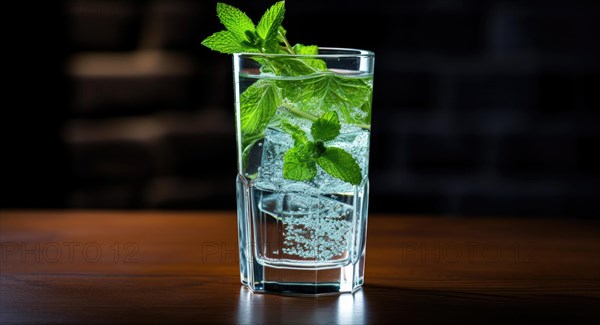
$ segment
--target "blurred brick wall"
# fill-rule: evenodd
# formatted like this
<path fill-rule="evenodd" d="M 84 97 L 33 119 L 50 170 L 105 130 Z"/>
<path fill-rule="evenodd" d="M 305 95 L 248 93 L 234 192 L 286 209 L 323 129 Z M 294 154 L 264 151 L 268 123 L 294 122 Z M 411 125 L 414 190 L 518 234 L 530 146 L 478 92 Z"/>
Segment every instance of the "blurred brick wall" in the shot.
<path fill-rule="evenodd" d="M 371 211 L 455 215 L 600 216 L 600 162 L 596 153 L 600 147 L 600 6 L 592 1 L 484 1 L 468 0 L 384 1 L 289 1 L 285 25 L 292 41 L 330 46 L 364 48 L 376 51 L 376 66 L 371 176 Z M 69 108 L 63 131 L 73 172 L 66 205 L 81 208 L 234 208 L 235 150 L 231 58 L 208 51 L 198 44 L 204 37 L 221 28 L 214 14 L 215 1 L 132 1 L 72 0 L 65 3 L 69 52 L 65 69 L 69 84 Z M 229 1 L 257 19 L 271 1 Z"/>

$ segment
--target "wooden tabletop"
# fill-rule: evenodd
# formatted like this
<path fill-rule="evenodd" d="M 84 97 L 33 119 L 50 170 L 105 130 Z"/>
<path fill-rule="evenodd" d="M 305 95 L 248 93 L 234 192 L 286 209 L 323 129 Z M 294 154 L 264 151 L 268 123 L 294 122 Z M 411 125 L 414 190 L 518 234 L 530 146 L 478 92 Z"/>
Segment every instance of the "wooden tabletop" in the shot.
<path fill-rule="evenodd" d="M 369 217 L 365 287 L 354 294 L 312 297 L 295 297 L 253 293 L 239 284 L 236 218 L 234 212 L 192 212 L 0 211 L 0 324 L 41 323 L 79 324 L 136 323 L 152 324 L 211 323 L 255 324 L 468 323 L 506 323 L 555 320 L 572 323 L 592 323 L 600 318 L 600 223 L 592 220 L 562 219 L 405 217 L 376 215 Z"/>

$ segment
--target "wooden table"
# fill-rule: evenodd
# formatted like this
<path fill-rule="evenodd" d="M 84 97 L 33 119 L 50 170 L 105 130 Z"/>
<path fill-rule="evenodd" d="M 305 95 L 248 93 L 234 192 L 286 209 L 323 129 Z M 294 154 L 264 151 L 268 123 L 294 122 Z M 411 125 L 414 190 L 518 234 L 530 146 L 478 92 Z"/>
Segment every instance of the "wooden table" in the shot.
<path fill-rule="evenodd" d="M 313 298 L 254 294 L 239 284 L 236 219 L 234 213 L 216 212 L 176 213 L 172 212 L 48 211 L 1 211 L 0 215 L 1 265 L 0 288 L 0 324 L 41 323 L 63 324 L 156 323 L 318 324 L 403 323 L 495 323 L 502 324 L 543 320 L 582 323 L 600 319 L 600 223 L 593 220 L 496 218 L 467 219 L 426 217 L 372 216 L 369 221 L 365 287 L 353 295 L 323 296 Z"/>

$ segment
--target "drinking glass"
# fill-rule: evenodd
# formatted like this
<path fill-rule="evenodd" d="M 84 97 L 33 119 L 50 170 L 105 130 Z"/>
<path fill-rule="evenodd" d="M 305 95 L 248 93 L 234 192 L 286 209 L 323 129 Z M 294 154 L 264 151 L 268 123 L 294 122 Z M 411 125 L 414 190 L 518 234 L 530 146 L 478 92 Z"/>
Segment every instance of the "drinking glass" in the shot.
<path fill-rule="evenodd" d="M 254 291 L 290 294 L 316 294 L 353 292 L 361 287 L 364 280 L 369 188 L 368 174 L 374 63 L 374 53 L 365 50 L 334 48 L 319 48 L 319 55 L 301 55 L 246 53 L 233 54 L 238 170 L 237 189 L 238 228 L 241 282 Z M 348 166 L 335 165 L 346 160 L 334 158 L 329 165 L 320 158 L 333 152 L 346 151 L 361 171 L 348 176 Z M 287 160 L 290 153 L 306 143 L 314 151 L 291 162 Z M 323 119 L 337 119 L 340 126 L 322 130 Z M 295 163 L 300 165 L 294 174 Z"/>

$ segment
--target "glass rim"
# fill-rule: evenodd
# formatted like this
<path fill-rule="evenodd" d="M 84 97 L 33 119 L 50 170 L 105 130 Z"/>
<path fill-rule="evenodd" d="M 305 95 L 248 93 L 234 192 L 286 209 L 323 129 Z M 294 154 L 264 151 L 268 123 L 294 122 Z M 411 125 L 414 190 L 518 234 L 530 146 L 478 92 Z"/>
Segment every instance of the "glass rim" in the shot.
<path fill-rule="evenodd" d="M 362 57 L 371 58 L 375 56 L 374 52 L 366 50 L 350 48 L 326 47 L 319 47 L 319 50 L 338 51 L 341 53 L 329 54 L 316 54 L 312 55 L 300 54 L 281 54 L 267 53 L 247 52 L 243 52 L 233 53 L 234 57 L 267 57 L 290 58 L 351 58 Z"/>

